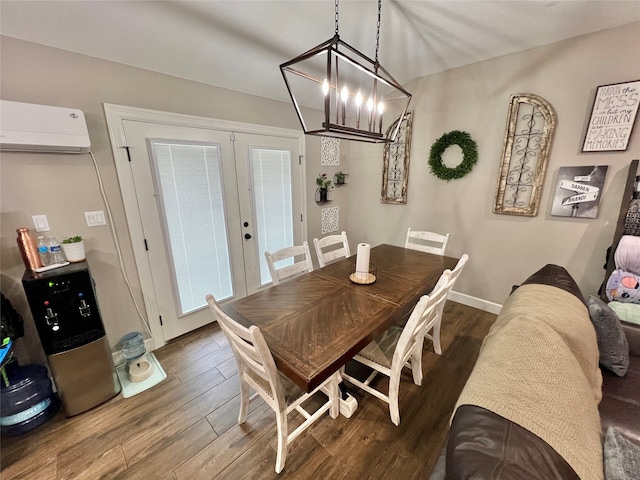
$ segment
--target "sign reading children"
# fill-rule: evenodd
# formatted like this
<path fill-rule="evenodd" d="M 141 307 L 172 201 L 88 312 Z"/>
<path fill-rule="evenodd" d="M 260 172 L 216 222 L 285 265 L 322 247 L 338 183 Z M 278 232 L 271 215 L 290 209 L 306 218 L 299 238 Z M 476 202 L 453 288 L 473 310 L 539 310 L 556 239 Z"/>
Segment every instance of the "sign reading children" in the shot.
<path fill-rule="evenodd" d="M 590 120 L 586 133 L 582 149 L 583 152 L 602 151 L 623 151 L 627 148 L 637 114 L 640 101 L 640 80 L 628 82 L 599 86 L 596 92 Z"/>

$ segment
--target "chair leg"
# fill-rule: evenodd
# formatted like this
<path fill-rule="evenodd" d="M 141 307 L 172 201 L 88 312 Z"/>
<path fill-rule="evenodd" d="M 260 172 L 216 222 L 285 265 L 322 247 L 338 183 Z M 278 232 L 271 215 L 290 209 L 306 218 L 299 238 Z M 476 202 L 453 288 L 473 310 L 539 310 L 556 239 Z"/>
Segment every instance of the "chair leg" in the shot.
<path fill-rule="evenodd" d="M 399 382 L 400 380 L 399 375 L 395 375 L 389 378 L 389 404 L 390 416 L 393 423 L 398 427 L 400 422 L 398 395 L 399 391 Z"/>
<path fill-rule="evenodd" d="M 419 342 L 413 350 L 410 362 L 411 362 L 411 367 L 413 378 L 414 383 L 420 387 L 423 379 L 422 364 L 422 353 L 423 347 L 422 342 Z"/>
<path fill-rule="evenodd" d="M 240 407 L 238 419 L 238 423 L 241 424 L 245 422 L 247 418 L 248 410 L 250 399 L 250 388 L 248 384 L 242 379 L 240 381 Z"/>
<path fill-rule="evenodd" d="M 275 470 L 278 475 L 283 469 L 286 461 L 287 451 L 287 443 L 288 429 L 286 412 L 276 412 L 277 430 L 278 441 Z"/>
<path fill-rule="evenodd" d="M 434 347 L 434 350 L 436 354 L 441 355 L 442 351 L 441 352 L 440 333 L 441 322 L 439 320 L 434 326 L 432 334 L 432 339 Z"/>

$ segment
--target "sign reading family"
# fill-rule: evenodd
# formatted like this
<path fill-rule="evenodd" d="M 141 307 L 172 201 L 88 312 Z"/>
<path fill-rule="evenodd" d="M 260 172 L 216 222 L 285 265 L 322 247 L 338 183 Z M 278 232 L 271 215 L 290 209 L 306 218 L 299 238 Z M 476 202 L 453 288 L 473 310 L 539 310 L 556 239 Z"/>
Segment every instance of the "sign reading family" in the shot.
<path fill-rule="evenodd" d="M 628 82 L 599 86 L 596 92 L 590 120 L 586 133 L 582 149 L 583 152 L 602 151 L 623 151 L 627 149 L 637 114 L 640 101 L 640 80 Z"/>

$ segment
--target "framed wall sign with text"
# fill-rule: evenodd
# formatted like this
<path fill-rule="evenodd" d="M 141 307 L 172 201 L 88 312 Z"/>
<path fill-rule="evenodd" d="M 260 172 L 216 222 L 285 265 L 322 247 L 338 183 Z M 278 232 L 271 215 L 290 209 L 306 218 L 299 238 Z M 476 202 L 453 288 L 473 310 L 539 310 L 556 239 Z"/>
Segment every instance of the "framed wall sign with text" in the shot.
<path fill-rule="evenodd" d="M 614 151 L 626 151 L 637 115 L 640 101 L 640 80 L 627 82 L 599 86 L 596 92 L 591 115 L 584 139 L 582 152 Z"/>
<path fill-rule="evenodd" d="M 596 218 L 606 176 L 608 168 L 605 164 L 600 166 L 584 166 L 560 167 L 558 174 L 558 181 L 551 211 L 551 216 L 577 217 L 582 218 Z"/>

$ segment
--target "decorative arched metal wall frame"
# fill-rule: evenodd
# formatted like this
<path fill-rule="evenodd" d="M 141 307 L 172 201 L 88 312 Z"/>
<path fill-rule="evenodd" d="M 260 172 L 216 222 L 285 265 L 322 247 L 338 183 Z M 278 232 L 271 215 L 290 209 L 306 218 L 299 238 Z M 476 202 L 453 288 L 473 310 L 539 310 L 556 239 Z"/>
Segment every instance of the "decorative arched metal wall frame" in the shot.
<path fill-rule="evenodd" d="M 522 93 L 512 95 L 508 111 L 507 125 L 504 139 L 502 157 L 493 213 L 527 216 L 535 216 L 537 212 L 556 123 L 556 116 L 551 104 L 535 94 Z"/>
<path fill-rule="evenodd" d="M 384 145 L 382 188 L 381 193 L 381 203 L 386 204 L 406 204 L 411 143 L 413 112 L 411 111 L 395 120 L 388 130 L 387 135 L 393 129 L 397 128 L 399 122 L 401 122 L 395 139 L 392 143 L 388 143 Z"/>

